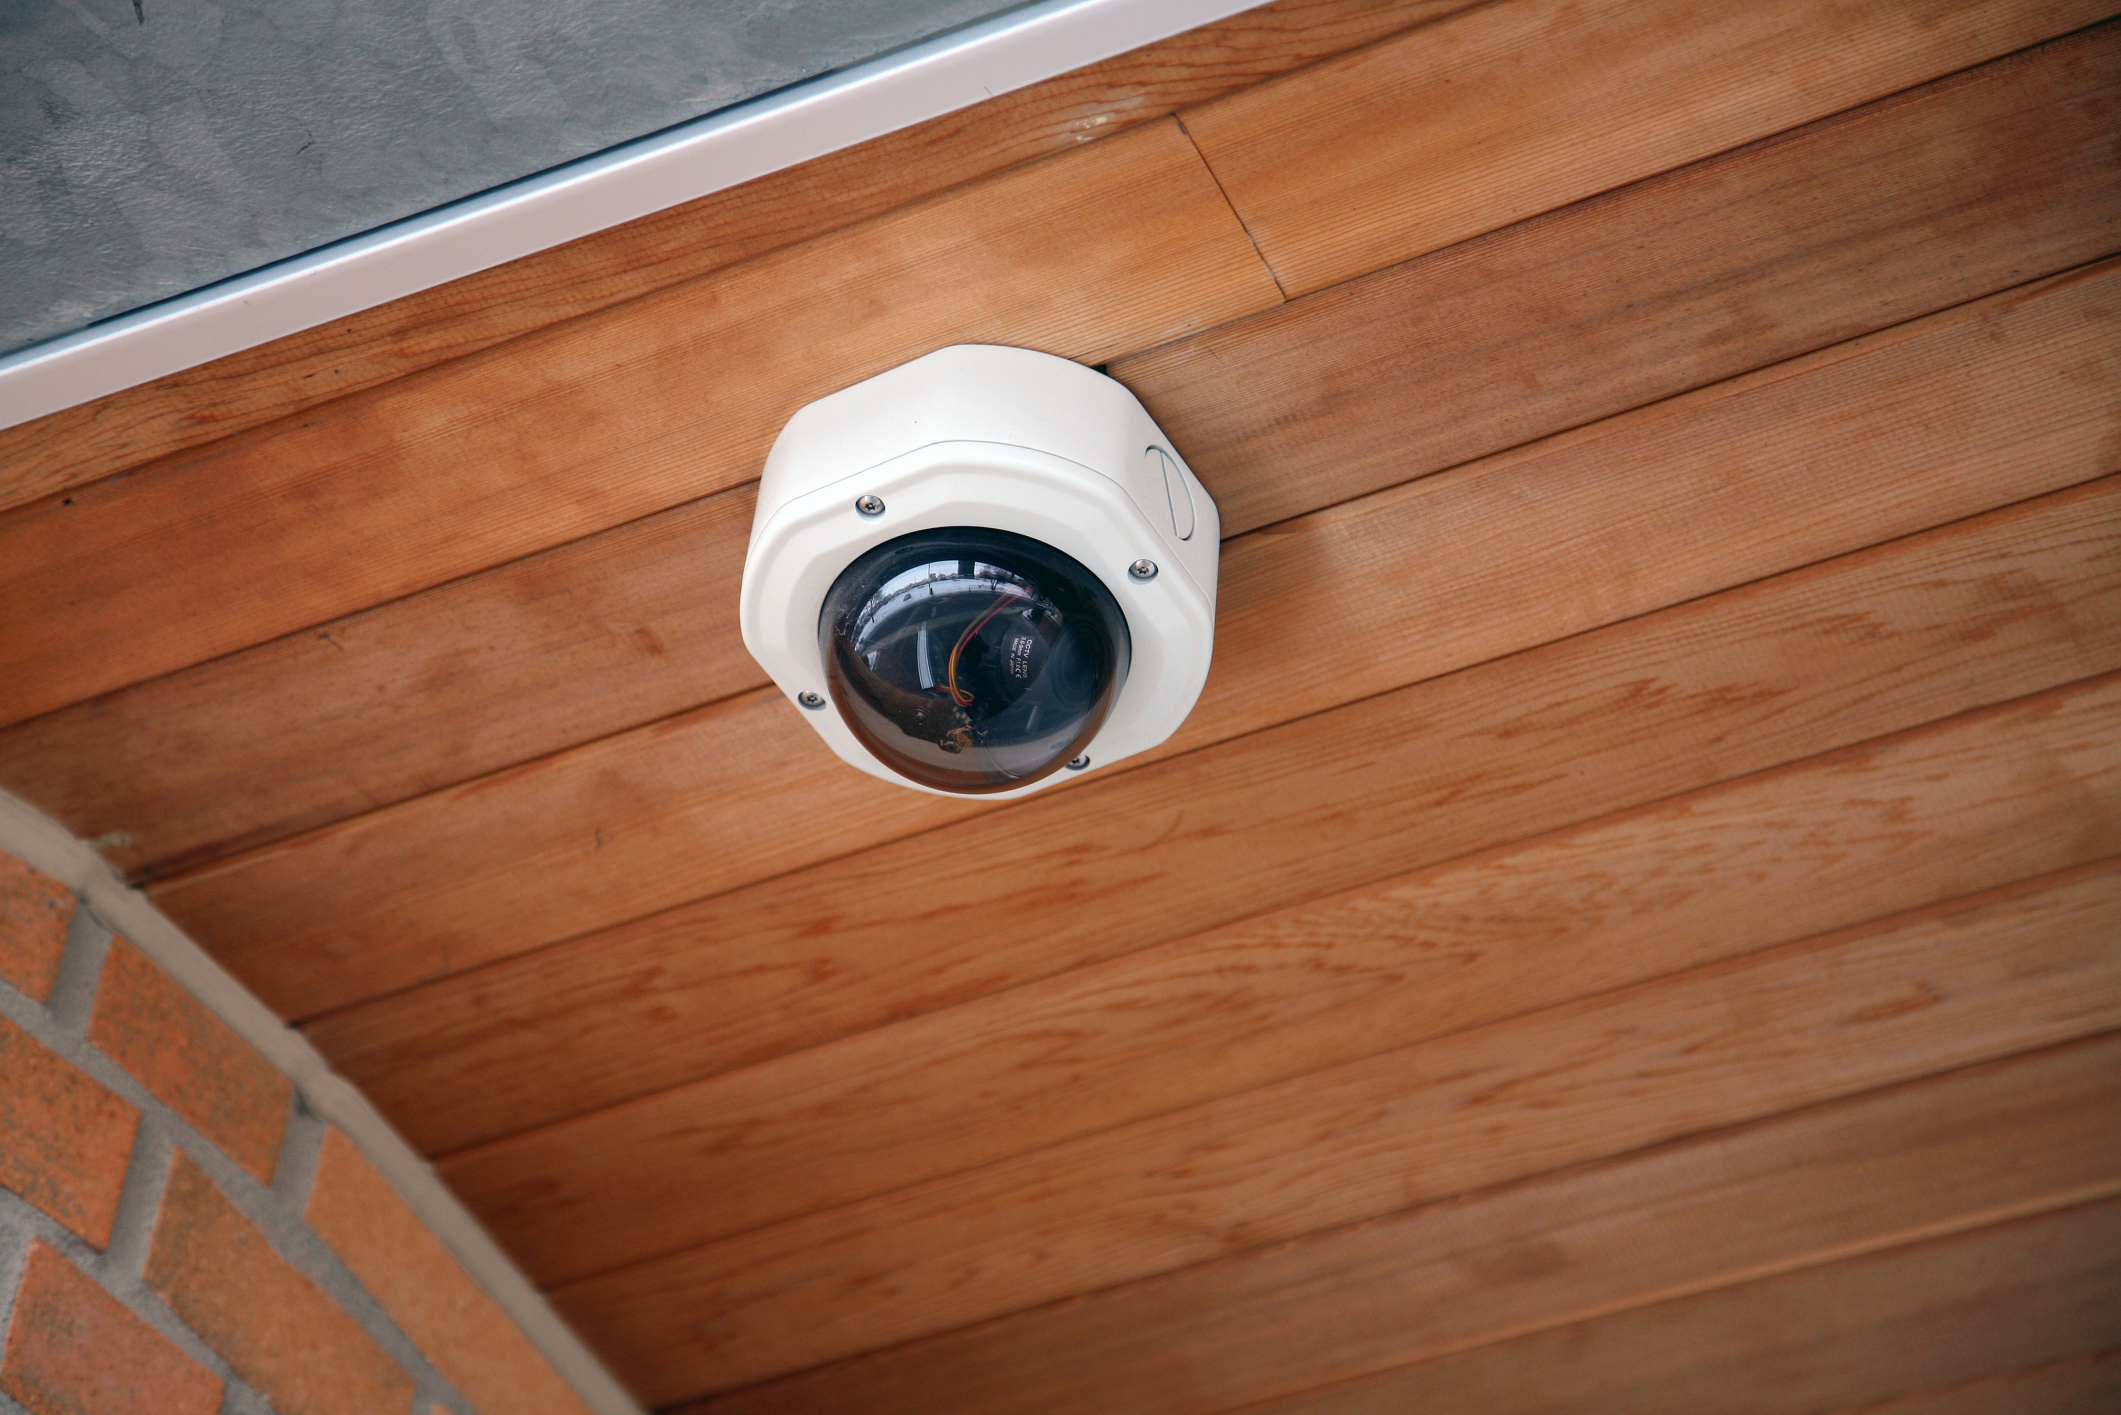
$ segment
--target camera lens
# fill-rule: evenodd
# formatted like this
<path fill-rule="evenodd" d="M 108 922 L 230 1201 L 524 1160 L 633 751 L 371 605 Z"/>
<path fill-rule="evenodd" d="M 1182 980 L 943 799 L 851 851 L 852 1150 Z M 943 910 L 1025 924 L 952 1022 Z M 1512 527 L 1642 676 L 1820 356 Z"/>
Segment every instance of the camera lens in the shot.
<path fill-rule="evenodd" d="M 913 781 L 942 790 L 976 795 L 1033 783 L 1078 756 L 1103 723 L 1126 677 L 1131 647 L 1124 616 L 1104 583 L 1074 559 L 1035 539 L 984 528 L 946 528 L 904 535 L 868 551 L 841 574 L 826 597 L 818 628 L 832 698 L 857 738 L 881 761 Z"/>

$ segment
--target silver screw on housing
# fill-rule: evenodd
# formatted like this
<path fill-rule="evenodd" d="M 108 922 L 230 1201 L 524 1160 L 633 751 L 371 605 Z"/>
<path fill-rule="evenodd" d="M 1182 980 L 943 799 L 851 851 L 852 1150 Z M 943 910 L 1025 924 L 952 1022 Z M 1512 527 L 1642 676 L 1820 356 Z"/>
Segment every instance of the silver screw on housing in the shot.
<path fill-rule="evenodd" d="M 1158 567 L 1154 561 L 1144 558 L 1132 563 L 1129 568 L 1129 575 L 1137 581 L 1146 581 L 1154 578 L 1158 572 Z"/>
<path fill-rule="evenodd" d="M 819 710 L 826 706 L 826 698 L 815 691 L 805 691 L 798 695 L 798 703 L 807 710 Z"/>
<path fill-rule="evenodd" d="M 856 498 L 855 507 L 859 514 L 868 517 L 880 516 L 886 508 L 882 499 L 872 494 L 866 494 Z"/>
<path fill-rule="evenodd" d="M 1086 754 L 1069 761 L 1066 765 L 1066 769 L 1073 771 L 1080 771 L 1089 767 L 1092 761 Z"/>

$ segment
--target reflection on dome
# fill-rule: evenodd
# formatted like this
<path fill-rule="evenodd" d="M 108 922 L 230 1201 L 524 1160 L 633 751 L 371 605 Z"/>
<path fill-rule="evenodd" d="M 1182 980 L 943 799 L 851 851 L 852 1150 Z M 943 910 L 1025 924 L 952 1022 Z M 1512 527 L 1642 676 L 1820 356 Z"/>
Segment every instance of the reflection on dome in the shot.
<path fill-rule="evenodd" d="M 1040 541 L 984 528 L 948 528 L 905 535 L 867 552 L 840 576 L 825 600 L 818 631 L 832 697 L 862 745 L 894 770 L 923 785 L 956 793 L 988 793 L 1030 784 L 1076 756 L 1100 728 L 1127 674 L 1130 646 L 1125 619 L 1105 584 L 1079 563 Z"/>

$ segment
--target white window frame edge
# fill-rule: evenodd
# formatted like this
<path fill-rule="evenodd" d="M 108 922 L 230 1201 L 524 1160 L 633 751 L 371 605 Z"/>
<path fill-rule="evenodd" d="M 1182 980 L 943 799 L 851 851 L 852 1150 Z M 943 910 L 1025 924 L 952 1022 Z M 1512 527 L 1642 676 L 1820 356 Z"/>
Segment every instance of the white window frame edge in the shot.
<path fill-rule="evenodd" d="M 0 357 L 0 427 L 11 426 L 228 355 L 765 175 L 1250 9 L 1261 0 L 1041 0 L 893 52 L 483 193 Z"/>
<path fill-rule="evenodd" d="M 21 423 L 637 218 L 1253 8 L 1259 0 L 1045 0 L 464 201 L 0 357 L 0 428 Z M 19 799 L 0 790 L 0 848 L 60 880 L 289 1075 L 312 1106 L 351 1138 L 597 1415 L 641 1415 L 641 1409 L 420 1157 L 358 1090 L 70 831 Z"/>

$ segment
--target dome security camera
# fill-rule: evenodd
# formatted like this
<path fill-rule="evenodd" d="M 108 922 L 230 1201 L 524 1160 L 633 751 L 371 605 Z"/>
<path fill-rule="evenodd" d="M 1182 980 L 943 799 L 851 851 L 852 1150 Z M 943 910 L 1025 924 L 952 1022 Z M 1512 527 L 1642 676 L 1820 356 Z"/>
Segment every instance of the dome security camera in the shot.
<path fill-rule="evenodd" d="M 1052 784 L 1066 768 L 1108 764 L 1155 746 L 1173 733 L 1199 697 L 1211 659 L 1219 546 L 1217 507 L 1136 398 L 1119 382 L 1064 358 L 1004 346 L 962 345 L 939 350 L 805 406 L 785 426 L 766 461 L 744 570 L 739 619 L 746 647 L 841 759 L 876 777 L 936 794 L 1014 798 Z"/>

